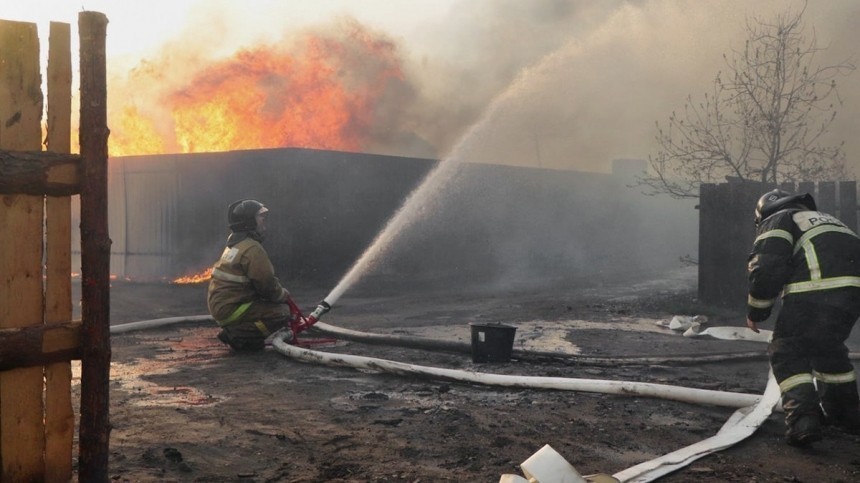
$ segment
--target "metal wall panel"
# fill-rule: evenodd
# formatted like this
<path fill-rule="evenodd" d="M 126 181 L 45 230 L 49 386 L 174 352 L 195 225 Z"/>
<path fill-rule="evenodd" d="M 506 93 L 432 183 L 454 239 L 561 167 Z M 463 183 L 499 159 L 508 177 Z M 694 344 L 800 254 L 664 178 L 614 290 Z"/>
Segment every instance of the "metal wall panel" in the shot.
<path fill-rule="evenodd" d="M 433 160 L 301 149 L 271 149 L 199 154 L 125 157 L 111 160 L 109 193 L 111 197 L 112 274 L 137 281 L 169 280 L 205 270 L 219 257 L 227 236 L 226 208 L 230 202 L 244 198 L 257 198 L 270 208 L 270 231 L 264 244 L 282 281 L 333 284 L 349 269 L 411 192 L 435 164 Z M 434 201 L 421 209 L 420 220 L 404 232 L 372 275 L 482 283 L 489 280 L 586 276 L 590 273 L 627 272 L 680 266 L 679 257 L 696 251 L 698 214 L 693 202 L 643 196 L 627 186 L 628 178 L 603 174 L 466 163 Z"/>

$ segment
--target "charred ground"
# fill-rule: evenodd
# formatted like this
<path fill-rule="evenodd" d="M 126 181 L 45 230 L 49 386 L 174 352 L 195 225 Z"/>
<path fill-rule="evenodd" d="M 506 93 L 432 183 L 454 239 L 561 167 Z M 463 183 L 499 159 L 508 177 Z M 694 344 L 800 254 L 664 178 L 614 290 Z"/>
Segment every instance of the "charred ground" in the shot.
<path fill-rule="evenodd" d="M 602 472 L 610 474 L 712 436 L 732 413 L 731 409 L 630 396 L 502 388 L 358 371 L 296 362 L 271 349 L 255 355 L 235 355 L 215 340 L 216 328 L 208 324 L 186 324 L 113 336 L 111 474 L 114 481 L 436 482 L 496 482 L 503 473 L 521 474 L 518 464 L 549 443 L 583 474 Z M 564 330 L 564 337 L 587 355 L 618 356 L 760 351 L 763 357 L 731 362 L 601 366 L 520 360 L 497 364 L 475 364 L 467 354 L 434 352 L 391 346 L 342 343 L 328 350 L 430 366 L 509 374 L 643 381 L 760 394 L 766 382 L 767 364 L 761 344 L 684 338 L 667 331 L 626 329 L 636 320 L 642 326 L 677 315 L 708 314 L 712 325 L 739 325 L 744 314 L 700 306 L 695 298 L 694 282 L 688 272 L 676 278 L 603 283 L 595 280 L 555 285 L 553 289 L 399 291 L 383 285 L 357 289 L 342 300 L 325 321 L 346 328 L 398 334 L 441 334 L 452 339 L 465 338 L 464 328 L 470 321 L 495 321 L 550 330 L 577 319 L 595 324 Z M 812 450 L 799 450 L 783 444 L 781 415 L 773 415 L 755 435 L 738 445 L 702 459 L 662 480 L 715 482 L 736 481 L 856 481 L 860 476 L 859 438 L 833 432 Z M 112 288 L 111 309 L 113 324 L 175 316 L 205 314 L 205 285 L 116 283 Z M 314 289 L 296 290 L 294 296 L 310 305 L 325 294 Z"/>

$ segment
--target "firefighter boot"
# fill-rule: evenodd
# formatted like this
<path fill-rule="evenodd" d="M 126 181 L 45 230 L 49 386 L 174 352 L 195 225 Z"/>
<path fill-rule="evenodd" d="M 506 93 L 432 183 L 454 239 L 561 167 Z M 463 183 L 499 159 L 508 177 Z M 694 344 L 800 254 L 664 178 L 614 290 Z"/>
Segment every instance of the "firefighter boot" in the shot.
<path fill-rule="evenodd" d="M 230 344 L 230 340 L 229 336 L 226 331 L 222 329 L 217 335 L 217 338 L 224 344 L 229 346 Z"/>
<path fill-rule="evenodd" d="M 806 446 L 822 439 L 821 423 L 821 412 L 815 387 L 811 384 L 803 384 L 782 393 L 782 403 L 785 414 L 785 422 L 786 426 L 785 439 L 788 444 L 794 446 Z"/>
<path fill-rule="evenodd" d="M 860 435 L 860 399 L 856 381 L 841 383 L 828 383 L 817 380 L 818 392 L 825 419 L 825 424 L 835 426 L 850 434 Z"/>
<path fill-rule="evenodd" d="M 228 345 L 236 352 L 251 352 L 263 350 L 265 346 L 264 339 L 260 338 L 247 338 L 231 336 L 227 331 L 222 329 L 217 336 L 221 342 Z"/>

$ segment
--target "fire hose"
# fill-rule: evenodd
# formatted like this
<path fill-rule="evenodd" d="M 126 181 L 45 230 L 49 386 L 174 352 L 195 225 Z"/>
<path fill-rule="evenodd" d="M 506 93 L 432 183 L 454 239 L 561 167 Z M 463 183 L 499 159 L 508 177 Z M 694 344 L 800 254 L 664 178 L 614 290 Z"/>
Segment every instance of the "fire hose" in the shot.
<path fill-rule="evenodd" d="M 365 333 L 336 327 L 320 322 L 319 318 L 331 309 L 331 305 L 323 300 L 307 318 L 295 306 L 293 320 L 289 328 L 275 334 L 272 340 L 273 348 L 281 354 L 301 362 L 386 372 L 402 375 L 417 375 L 430 378 L 503 387 L 549 389 L 650 397 L 693 403 L 739 408 L 715 436 L 610 476 L 604 474 L 605 481 L 646 483 L 683 467 L 706 455 L 726 448 L 751 435 L 764 421 L 774 408 L 779 409 L 779 392 L 771 373 L 766 391 L 761 395 L 701 389 L 651 383 L 535 376 L 513 376 L 423 366 L 360 356 L 315 351 L 299 346 L 298 334 L 311 328 L 327 334 L 368 343 L 391 343 L 402 346 L 460 352 L 467 349 L 468 344 L 419 338 Z M 499 483 L 554 481 L 550 479 L 541 480 L 527 470 L 549 472 L 570 479 L 565 481 L 598 481 L 584 478 L 547 445 L 521 465 L 531 480 L 526 480 L 514 475 L 504 475 Z M 761 353 L 731 353 L 706 356 L 629 357 L 591 357 L 571 356 L 576 362 L 597 364 L 622 363 L 647 364 L 678 362 L 687 363 L 757 357 L 763 357 Z M 111 333 L 122 333 L 190 322 L 214 321 L 211 316 L 188 316 L 141 321 L 111 326 Z M 562 354 L 537 352 L 536 357 L 560 359 Z M 715 336 L 732 337 L 725 332 L 715 331 Z M 520 357 L 529 356 L 529 351 L 516 351 Z M 689 336 L 706 334 L 701 332 Z"/>
<path fill-rule="evenodd" d="M 294 360 L 336 367 L 348 367 L 404 375 L 416 375 L 436 379 L 504 387 L 546 389 L 589 392 L 623 395 L 637 395 L 698 404 L 710 404 L 719 406 L 736 408 L 745 407 L 758 402 L 760 395 L 683 387 L 652 383 L 555 377 L 507 375 L 424 366 L 356 355 L 316 351 L 291 344 L 287 341 L 288 335 L 273 338 L 273 346 L 276 351 Z"/>
<path fill-rule="evenodd" d="M 624 395 L 637 395 L 693 403 L 739 408 L 729 419 L 715 436 L 649 461 L 634 466 L 611 476 L 603 475 L 601 481 L 646 483 L 681 468 L 709 454 L 729 447 L 753 434 L 779 404 L 780 391 L 771 371 L 766 392 L 762 395 L 709 390 L 649 383 L 535 376 L 511 376 L 423 366 L 348 354 L 334 354 L 314 351 L 287 343 L 289 335 L 273 338 L 273 347 L 282 354 L 295 360 L 337 367 L 348 367 L 397 374 L 506 387 L 549 389 Z M 546 446 L 521 466 L 529 480 L 513 475 L 503 475 L 499 483 L 533 483 L 563 481 L 578 482 L 599 481 L 584 478 L 559 455 Z"/>
<path fill-rule="evenodd" d="M 398 374 L 418 374 L 428 377 L 480 384 L 514 387 L 564 390 L 647 396 L 701 404 L 712 404 L 729 407 L 744 407 L 757 402 L 761 396 L 751 394 L 688 388 L 659 384 L 618 381 L 532 376 L 512 376 L 437 368 L 344 354 L 334 354 L 314 351 L 292 344 L 295 339 L 295 334 L 282 331 L 272 339 L 273 347 L 282 354 L 300 361 L 334 366 L 381 370 Z M 350 337 L 361 342 L 371 341 L 380 344 L 387 340 L 397 342 L 401 345 L 425 349 L 440 348 L 449 349 L 464 349 L 468 344 L 437 340 L 366 333 L 336 327 L 315 321 L 316 328 L 327 334 Z M 111 333 L 116 334 L 157 328 L 184 323 L 215 322 L 211 316 L 201 315 L 147 320 L 111 326 Z M 663 357 L 580 358 L 573 356 L 573 360 L 587 362 L 593 359 L 602 364 L 625 362 L 634 362 L 638 364 L 673 362 L 701 362 L 703 356 Z M 559 353 L 549 353 L 556 357 L 561 357 Z M 711 358 L 707 361 L 725 360 Z M 524 355 L 530 351 L 520 351 Z"/>
<path fill-rule="evenodd" d="M 773 409 L 779 405 L 780 391 L 772 372 L 769 371 L 767 388 L 761 396 L 739 393 L 688 388 L 649 383 L 529 376 L 511 376 L 429 367 L 347 354 L 329 354 L 306 349 L 287 342 L 297 342 L 297 333 L 294 328 L 292 333 L 274 337 L 272 342 L 275 349 L 286 356 L 301 361 L 339 367 L 350 367 L 404 375 L 416 375 L 439 379 L 499 386 L 565 390 L 654 397 L 692 403 L 714 404 L 739 408 L 714 436 L 649 461 L 644 462 L 612 475 L 593 475 L 594 478 L 583 477 L 562 457 L 547 445 L 520 465 L 527 479 L 514 475 L 502 475 L 499 483 L 533 483 L 565 481 L 586 483 L 590 482 L 646 483 L 684 467 L 705 456 L 732 446 L 753 434 L 770 415 Z M 749 337 L 732 328 L 695 329 L 691 328 L 683 335 L 694 338 L 713 331 L 712 336 L 725 339 L 744 339 Z M 319 323 L 319 329 L 366 342 L 392 339 L 338 328 Z M 427 345 L 425 340 L 395 336 L 400 344 Z M 766 339 L 759 337 L 752 340 L 766 341 L 770 337 L 765 334 Z M 331 308 L 327 303 L 324 312 L 316 311 L 321 315 Z M 308 326 L 318 322 L 318 315 Z M 452 349 L 450 343 L 442 349 Z"/>
<path fill-rule="evenodd" d="M 661 356 L 588 356 L 548 351 L 539 351 L 514 348 L 511 355 L 522 360 L 543 361 L 595 366 L 642 365 L 699 364 L 727 361 L 760 360 L 766 359 L 766 352 L 757 351 Z M 419 337 L 364 332 L 333 326 L 317 320 L 309 325 L 305 322 L 298 322 L 295 327 L 301 327 L 300 332 L 312 328 L 318 333 L 356 342 L 374 345 L 383 345 L 466 354 L 471 353 L 471 344 L 466 342 L 434 339 Z M 124 333 L 186 323 L 215 322 L 210 315 L 195 315 L 154 319 L 125 323 L 111 326 L 111 333 Z M 851 353 L 852 359 L 860 358 L 860 354 Z M 291 340 L 296 340 L 294 335 Z"/>
<path fill-rule="evenodd" d="M 741 408 L 734 412 L 714 436 L 648 461 L 636 465 L 611 475 L 602 474 L 583 476 L 568 462 L 549 445 L 546 445 L 520 465 L 524 474 L 528 479 L 510 474 L 503 475 L 498 483 L 520 483 L 564 481 L 574 483 L 647 483 L 683 467 L 709 454 L 729 447 L 752 435 L 769 416 L 779 401 L 780 391 L 772 372 L 769 372 L 767 386 L 760 400 L 753 406 Z"/>
<path fill-rule="evenodd" d="M 541 362 L 553 362 L 595 366 L 642 365 L 699 364 L 727 361 L 766 360 L 767 356 L 765 351 L 753 351 L 701 354 L 680 354 L 665 356 L 592 356 L 550 351 L 529 350 L 514 348 L 511 353 L 515 359 Z M 315 328 L 323 334 L 360 343 L 384 345 L 467 354 L 471 352 L 471 344 L 467 342 L 432 339 L 420 337 L 363 332 L 338 327 L 317 321 Z"/>

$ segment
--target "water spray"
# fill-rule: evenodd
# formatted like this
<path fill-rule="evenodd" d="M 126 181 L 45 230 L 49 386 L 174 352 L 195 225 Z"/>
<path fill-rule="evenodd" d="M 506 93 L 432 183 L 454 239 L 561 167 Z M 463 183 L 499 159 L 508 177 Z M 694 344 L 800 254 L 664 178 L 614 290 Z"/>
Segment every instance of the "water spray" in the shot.
<path fill-rule="evenodd" d="M 441 163 L 433 169 L 419 188 L 413 191 L 402 206 L 388 222 L 383 230 L 379 233 L 366 250 L 339 282 L 309 316 L 305 317 L 293 300 L 289 298 L 287 302 L 292 314 L 292 321 L 290 325 L 291 336 L 285 340 L 295 345 L 300 345 L 297 338 L 299 333 L 308 329 L 319 321 L 322 316 L 330 310 L 348 288 L 356 282 L 361 275 L 375 264 L 389 248 L 396 235 L 413 222 L 416 216 L 414 212 L 417 206 L 424 205 L 442 184 L 441 180 L 445 180 L 451 177 L 451 167 L 455 164 L 449 161 Z M 415 202 L 416 197 L 421 203 Z"/>
<path fill-rule="evenodd" d="M 304 318 L 299 310 L 290 299 L 289 303 L 295 317 L 291 327 L 293 334 L 292 340 L 294 344 L 298 333 L 310 327 L 338 301 L 345 291 L 353 285 L 367 272 L 380 262 L 399 236 L 417 220 L 422 211 L 437 198 L 443 188 L 458 174 L 462 159 L 467 159 L 476 142 L 482 139 L 489 127 L 491 120 L 497 115 L 504 112 L 505 103 L 522 94 L 523 88 L 536 72 L 529 72 L 519 77 L 504 91 L 494 99 L 479 120 L 471 126 L 455 145 L 448 155 L 443 157 L 416 188 L 412 191 L 359 258 L 309 317 Z M 534 70 L 540 71 L 550 64 L 554 56 L 550 55 L 541 60 Z"/>
<path fill-rule="evenodd" d="M 353 285 L 367 272 L 376 266 L 391 248 L 399 236 L 416 222 L 422 211 L 432 204 L 434 200 L 440 198 L 441 191 L 459 174 L 463 159 L 467 158 L 471 147 L 468 143 L 474 138 L 481 138 L 482 131 L 488 129 L 487 124 L 502 107 L 507 100 L 518 92 L 520 80 L 509 88 L 495 99 L 479 121 L 471 126 L 447 156 L 443 157 L 416 188 L 406 197 L 404 201 L 365 250 L 324 300 L 329 307 L 337 302 L 344 292 Z"/>

